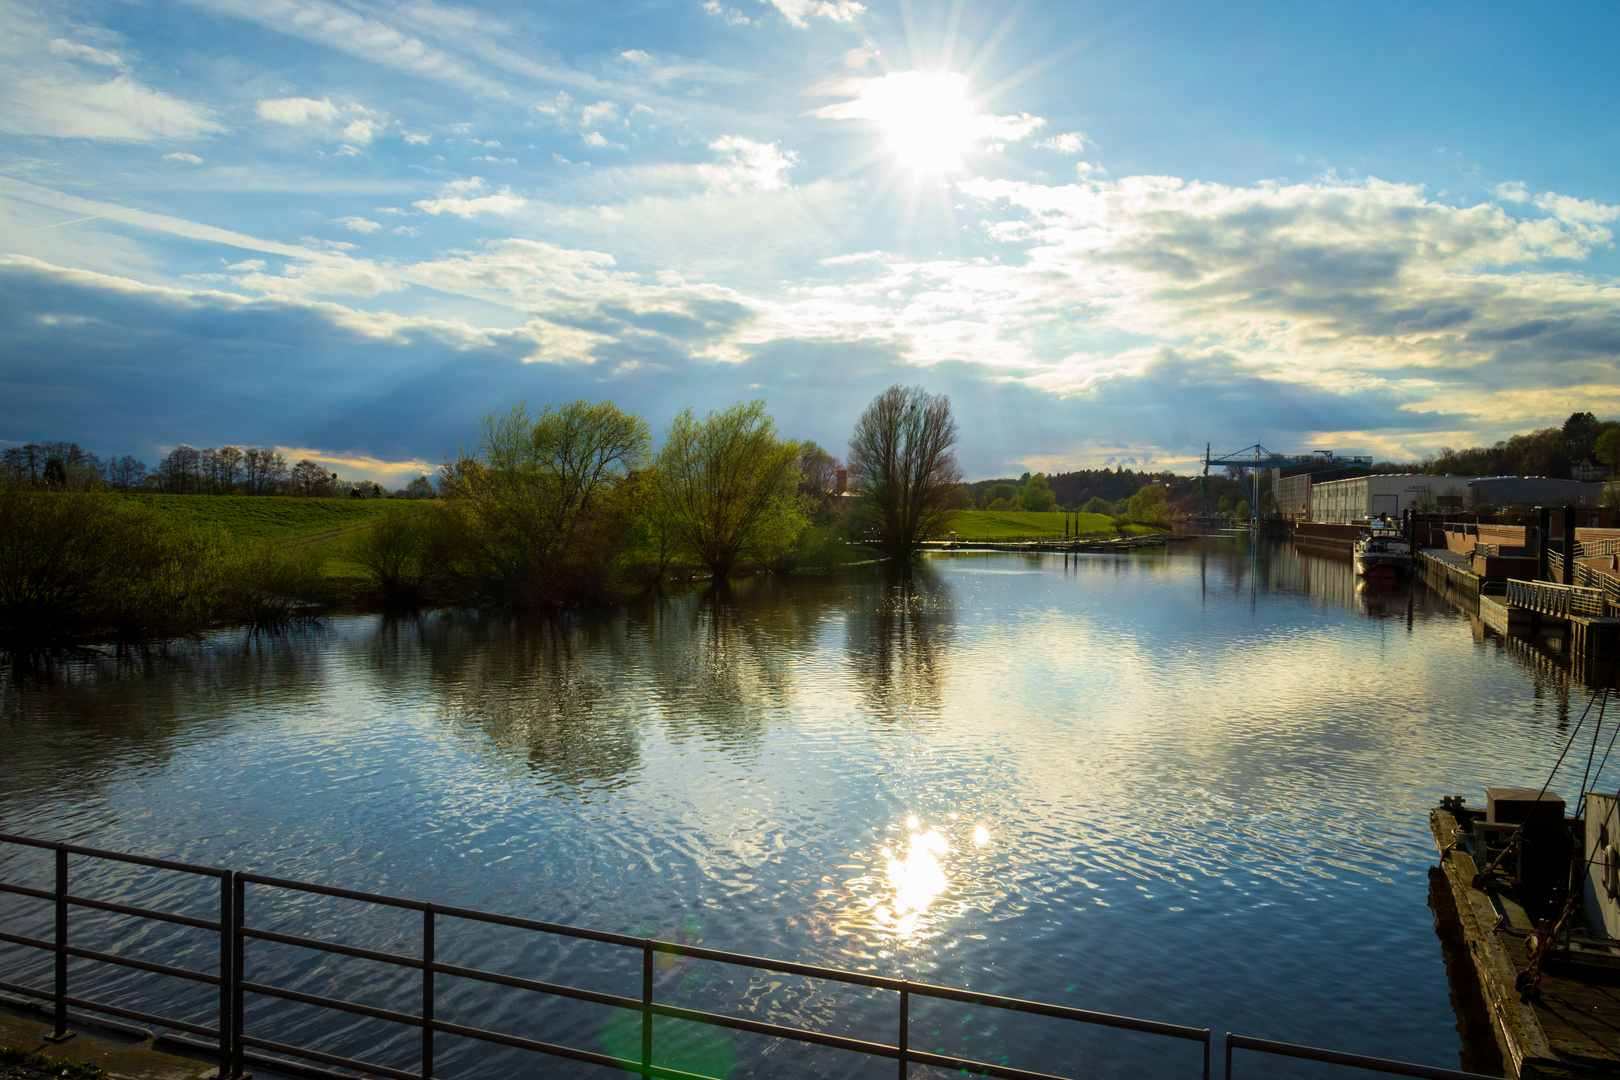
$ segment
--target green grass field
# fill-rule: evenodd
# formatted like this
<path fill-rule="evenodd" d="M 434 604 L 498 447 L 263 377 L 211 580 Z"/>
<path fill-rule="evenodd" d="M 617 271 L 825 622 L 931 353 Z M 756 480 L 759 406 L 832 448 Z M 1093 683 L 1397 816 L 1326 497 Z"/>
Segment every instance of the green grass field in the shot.
<path fill-rule="evenodd" d="M 1028 538 L 1062 536 L 1068 519 L 1072 531 L 1076 515 L 1056 512 L 1002 511 L 963 510 L 958 512 L 952 527 L 960 540 L 1007 540 L 1023 537 Z M 1081 533 L 1116 535 L 1111 517 L 1102 514 L 1078 514 L 1078 528 Z M 1152 534 L 1164 531 L 1149 526 L 1133 524 L 1126 527 L 1125 532 L 1130 535 Z"/>
<path fill-rule="evenodd" d="M 319 498 L 137 494 L 122 497 L 146 503 L 157 509 L 201 524 L 216 525 L 224 529 L 233 539 L 250 542 L 288 542 L 353 528 L 374 519 L 378 514 L 402 507 L 400 501 L 379 499 Z"/>

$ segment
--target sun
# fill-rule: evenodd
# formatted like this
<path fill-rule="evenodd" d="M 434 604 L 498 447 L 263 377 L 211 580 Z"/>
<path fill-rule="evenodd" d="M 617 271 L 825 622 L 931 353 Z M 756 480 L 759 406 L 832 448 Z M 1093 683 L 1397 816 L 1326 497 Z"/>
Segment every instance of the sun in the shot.
<path fill-rule="evenodd" d="M 870 120 L 883 135 L 886 150 L 903 166 L 919 175 L 938 175 L 963 170 L 965 155 L 981 140 L 993 134 L 998 118 L 984 115 L 970 95 L 970 80 L 959 72 L 892 72 L 879 78 L 861 80 L 853 100 L 820 110 L 820 115 L 830 118 Z"/>

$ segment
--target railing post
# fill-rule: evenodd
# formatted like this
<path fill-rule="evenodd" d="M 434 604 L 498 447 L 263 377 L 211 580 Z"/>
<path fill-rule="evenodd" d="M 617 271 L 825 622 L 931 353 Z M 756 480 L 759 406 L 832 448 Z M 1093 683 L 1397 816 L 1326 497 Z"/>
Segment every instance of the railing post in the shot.
<path fill-rule="evenodd" d="M 238 875 L 234 880 L 231 920 L 232 926 L 231 1001 L 231 1077 L 241 1077 L 244 1072 L 244 992 L 242 987 L 245 971 L 243 929 L 245 925 L 245 880 Z"/>
<path fill-rule="evenodd" d="M 64 845 L 57 845 L 56 849 L 54 1007 L 54 1022 L 53 1033 L 47 1037 L 50 1041 L 59 1042 L 71 1038 L 74 1033 L 67 1028 L 68 966 L 68 906 L 69 884 L 68 853 Z"/>
<path fill-rule="evenodd" d="M 1223 1080 L 1232 1080 L 1232 1054 L 1233 1048 L 1232 1041 L 1233 1037 L 1231 1032 L 1225 1033 L 1225 1060 L 1224 1065 Z"/>
<path fill-rule="evenodd" d="M 234 873 L 227 869 L 220 878 L 219 989 L 219 1016 L 218 1079 L 223 1080 L 230 1075 L 231 1066 L 232 1030 L 233 947 L 232 943 L 233 931 L 232 911 L 234 894 Z"/>
<path fill-rule="evenodd" d="M 433 1030 L 434 1008 L 435 918 L 432 906 L 428 905 L 423 912 L 423 959 L 422 1002 L 422 1063 L 421 1072 L 422 1080 L 431 1080 L 434 1060 L 434 1034 Z"/>
<path fill-rule="evenodd" d="M 898 1051 L 898 1080 L 906 1080 L 908 1073 L 909 1023 L 909 988 L 906 981 L 902 980 L 900 992 L 900 1011 L 897 1047 Z"/>
<path fill-rule="evenodd" d="M 1203 1080 L 1210 1080 L 1211 1048 L 1212 1032 L 1207 1029 L 1204 1032 L 1203 1043 L 1203 1071 L 1202 1069 Z"/>
<path fill-rule="evenodd" d="M 643 945 L 641 1073 L 642 1077 L 652 1077 L 652 1026 L 653 978 L 654 960 L 653 939 L 646 938 Z"/>

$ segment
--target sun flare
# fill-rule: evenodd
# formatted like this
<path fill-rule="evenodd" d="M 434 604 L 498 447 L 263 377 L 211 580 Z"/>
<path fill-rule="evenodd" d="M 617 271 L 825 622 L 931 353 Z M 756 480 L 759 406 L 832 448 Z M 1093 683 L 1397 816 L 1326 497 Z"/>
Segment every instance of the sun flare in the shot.
<path fill-rule="evenodd" d="M 882 134 L 886 151 L 913 173 L 935 175 L 962 170 L 966 155 L 981 141 L 1004 135 L 1003 128 L 1024 118 L 988 116 L 972 97 L 970 79 L 959 72 L 892 72 L 879 78 L 859 80 L 852 100 L 822 109 L 818 114 L 828 118 L 869 120 Z"/>

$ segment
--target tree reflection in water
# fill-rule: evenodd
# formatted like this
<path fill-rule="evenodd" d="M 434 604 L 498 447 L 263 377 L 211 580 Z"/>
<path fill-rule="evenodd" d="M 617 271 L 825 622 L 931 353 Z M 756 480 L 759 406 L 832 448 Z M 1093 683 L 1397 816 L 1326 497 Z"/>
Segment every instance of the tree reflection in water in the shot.
<path fill-rule="evenodd" d="M 829 611 L 842 603 L 843 591 L 831 583 L 759 579 L 693 590 L 611 609 L 539 619 L 494 619 L 462 614 L 421 620 L 420 639 L 443 718 L 501 752 L 523 751 L 529 765 L 550 783 L 585 796 L 591 790 L 614 790 L 633 782 L 643 767 L 643 747 L 653 723 L 661 736 L 677 743 L 698 739 L 744 760 L 753 759 L 768 725 L 789 715 L 793 699 L 792 658 L 819 635 Z"/>
<path fill-rule="evenodd" d="M 954 605 L 950 587 L 924 562 L 882 567 L 868 607 L 850 610 L 847 643 L 849 661 L 872 712 L 885 721 L 936 719 L 941 712 L 946 678 L 946 659 L 954 628 Z"/>

